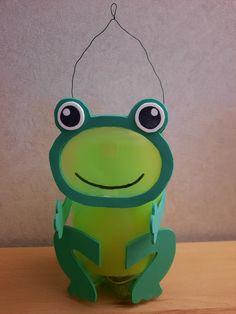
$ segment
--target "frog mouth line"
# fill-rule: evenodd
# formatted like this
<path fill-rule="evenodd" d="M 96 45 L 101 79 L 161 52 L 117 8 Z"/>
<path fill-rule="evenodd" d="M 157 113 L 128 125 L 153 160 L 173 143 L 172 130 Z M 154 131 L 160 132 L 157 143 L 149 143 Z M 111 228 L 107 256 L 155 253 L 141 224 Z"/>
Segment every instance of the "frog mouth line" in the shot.
<path fill-rule="evenodd" d="M 127 188 L 136 184 L 144 177 L 144 173 L 139 176 L 136 180 L 130 183 L 124 185 L 112 186 L 108 186 L 94 183 L 87 180 L 81 176 L 76 172 L 75 173 L 76 177 L 78 177 L 82 182 L 83 180 L 83 182 L 96 187 L 103 189 L 110 189 L 108 190 L 116 189 L 120 189 Z"/>

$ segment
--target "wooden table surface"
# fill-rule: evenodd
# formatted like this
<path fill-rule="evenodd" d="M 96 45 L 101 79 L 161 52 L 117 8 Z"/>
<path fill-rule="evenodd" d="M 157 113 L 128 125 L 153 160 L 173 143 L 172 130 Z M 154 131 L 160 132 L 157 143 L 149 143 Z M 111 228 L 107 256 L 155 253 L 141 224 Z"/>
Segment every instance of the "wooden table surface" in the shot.
<path fill-rule="evenodd" d="M 236 313 L 236 240 L 228 242 L 184 243 L 177 244 L 177 253 L 172 268 L 162 282 L 163 294 L 157 299 L 137 305 L 133 305 L 122 302 L 107 292 L 101 291 L 98 295 L 98 302 L 94 304 L 87 302 L 78 301 L 68 296 L 66 290 L 68 281 L 57 264 L 53 248 L 0 248 L 0 313 L 25 313 L 83 313 L 102 313 L 106 314 L 123 313 L 162 313 L 175 314 L 186 313 L 203 314 Z"/>

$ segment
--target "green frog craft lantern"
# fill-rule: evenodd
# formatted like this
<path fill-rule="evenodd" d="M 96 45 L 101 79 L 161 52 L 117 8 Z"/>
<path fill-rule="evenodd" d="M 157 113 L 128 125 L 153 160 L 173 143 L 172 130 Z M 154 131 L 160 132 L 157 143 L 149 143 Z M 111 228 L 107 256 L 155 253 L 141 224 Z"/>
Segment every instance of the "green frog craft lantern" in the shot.
<path fill-rule="evenodd" d="M 54 223 L 55 230 L 54 245 L 57 258 L 62 269 L 70 281 L 68 289 L 69 294 L 78 298 L 95 302 L 97 298 L 97 290 L 98 286 L 105 284 L 112 288 L 120 297 L 129 297 L 132 303 L 137 303 L 143 300 L 149 300 L 160 295 L 162 291 L 160 283 L 168 271 L 174 258 L 176 244 L 175 235 L 172 230 L 160 227 L 164 212 L 166 194 L 165 190 L 173 170 L 173 160 L 171 150 L 162 135 L 168 121 L 168 112 L 163 103 L 155 99 L 144 99 L 138 102 L 131 110 L 128 116 L 93 115 L 87 106 L 82 100 L 74 98 L 60 100 L 55 109 L 55 122 L 60 131 L 59 135 L 52 146 L 50 152 L 50 163 L 53 176 L 59 189 L 65 196 L 64 202 L 57 201 Z M 67 218 L 71 212 L 71 225 L 66 225 Z"/>

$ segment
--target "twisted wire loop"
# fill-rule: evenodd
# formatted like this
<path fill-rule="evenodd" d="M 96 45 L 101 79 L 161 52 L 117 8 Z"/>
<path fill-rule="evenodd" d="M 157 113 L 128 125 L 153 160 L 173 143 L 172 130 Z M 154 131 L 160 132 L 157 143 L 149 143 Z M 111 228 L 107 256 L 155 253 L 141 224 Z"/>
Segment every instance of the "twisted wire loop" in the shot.
<path fill-rule="evenodd" d="M 112 15 L 114 20 L 117 18 L 115 18 L 117 9 L 117 4 L 116 3 L 112 3 L 110 7 L 111 15 Z"/>
<path fill-rule="evenodd" d="M 116 3 L 112 3 L 110 7 L 110 10 L 112 17 L 107 24 L 98 34 L 94 36 L 88 45 L 84 50 L 80 56 L 76 61 L 74 65 L 71 82 L 71 93 L 72 99 L 74 96 L 74 81 L 77 68 L 78 64 L 91 46 L 94 41 L 107 30 L 109 26 L 112 22 L 116 22 L 117 25 L 127 34 L 139 43 L 145 53 L 146 58 L 152 69 L 154 74 L 159 82 L 162 94 L 162 99 L 164 104 L 165 102 L 165 95 L 163 85 L 160 76 L 158 75 L 156 70 L 153 64 L 150 59 L 149 55 L 141 40 L 132 34 L 120 24 L 120 22 L 116 19 L 117 5 Z"/>

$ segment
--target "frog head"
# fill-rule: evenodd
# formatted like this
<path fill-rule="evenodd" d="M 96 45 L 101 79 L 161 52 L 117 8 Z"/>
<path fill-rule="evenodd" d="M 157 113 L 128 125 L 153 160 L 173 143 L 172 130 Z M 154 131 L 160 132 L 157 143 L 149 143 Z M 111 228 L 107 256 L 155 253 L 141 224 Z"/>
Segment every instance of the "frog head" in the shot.
<path fill-rule="evenodd" d="M 168 115 L 166 107 L 159 101 L 155 99 L 144 99 L 140 101 L 133 107 L 128 116 L 100 116 L 92 115 L 87 106 L 81 99 L 68 98 L 60 101 L 55 108 L 55 123 L 61 132 L 51 148 L 49 157 L 52 173 L 60 191 L 73 201 L 86 205 L 102 207 L 114 207 L 121 208 L 139 206 L 157 198 L 167 185 L 173 170 L 173 158 L 169 147 L 161 134 L 168 122 Z"/>

